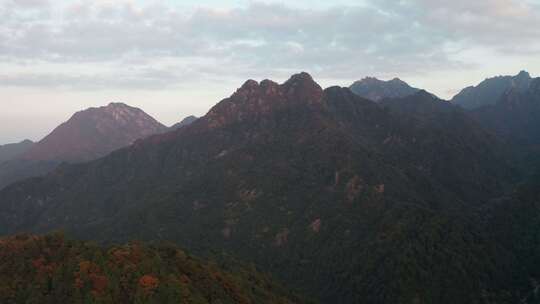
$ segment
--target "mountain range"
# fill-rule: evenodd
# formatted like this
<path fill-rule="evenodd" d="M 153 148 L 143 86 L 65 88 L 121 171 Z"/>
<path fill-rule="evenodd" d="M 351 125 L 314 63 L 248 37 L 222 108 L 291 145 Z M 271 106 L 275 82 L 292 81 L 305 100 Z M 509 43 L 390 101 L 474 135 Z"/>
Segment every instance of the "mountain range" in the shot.
<path fill-rule="evenodd" d="M 270 80 L 248 80 L 229 97 L 222 100 L 200 118 L 190 117 L 168 129 L 139 110 L 119 103 L 78 113 L 43 140 L 0 166 L 0 177 L 7 164 L 27 164 L 36 177 L 11 184 L 0 191 L 0 236 L 23 232 L 46 233 L 60 229 L 73 237 L 109 244 L 137 240 L 152 242 L 171 241 L 208 260 L 219 253 L 252 263 L 293 289 L 326 303 L 456 303 L 538 303 L 537 282 L 540 278 L 540 240 L 537 236 L 540 212 L 540 78 L 532 78 L 524 71 L 517 76 L 495 78 L 467 90 L 471 96 L 501 96 L 477 108 L 461 102 L 442 100 L 422 89 L 393 90 L 387 81 L 361 80 L 362 92 L 340 87 L 321 88 L 308 73 L 295 74 L 281 85 Z M 105 149 L 101 142 L 117 143 L 117 148 Z M 510 85 L 500 79 L 513 79 Z M 531 78 L 526 84 L 517 80 Z M 112 129 L 117 123 L 126 127 Z M 265 299 L 275 296 L 265 292 Z"/>
<path fill-rule="evenodd" d="M 540 248 L 533 227 L 537 221 L 535 186 L 521 186 L 524 176 L 515 165 L 516 156 L 502 133 L 491 127 L 481 115 L 473 113 L 422 90 L 406 96 L 381 98 L 377 102 L 358 96 L 348 88 L 332 87 L 323 90 L 308 73 L 300 73 L 281 84 L 268 80 L 248 80 L 234 93 L 214 106 L 207 114 L 184 127 L 144 138 L 94 161 L 62 165 L 47 175 L 12 184 L 0 192 L 0 235 L 24 232 L 44 233 L 61 228 L 74 237 L 112 243 L 137 239 L 149 241 L 170 240 L 205 258 L 220 251 L 258 265 L 292 288 L 319 299 L 324 303 L 455 303 L 457 298 L 464 303 L 533 301 L 540 264 L 529 254 Z M 515 104 L 523 105 L 534 104 L 537 92 L 532 87 Z"/>

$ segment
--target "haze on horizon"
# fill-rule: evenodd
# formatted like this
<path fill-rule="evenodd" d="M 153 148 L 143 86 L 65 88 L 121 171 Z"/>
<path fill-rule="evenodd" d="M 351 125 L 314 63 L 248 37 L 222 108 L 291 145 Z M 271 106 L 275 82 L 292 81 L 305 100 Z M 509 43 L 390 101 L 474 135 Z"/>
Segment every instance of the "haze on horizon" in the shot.
<path fill-rule="evenodd" d="M 540 75 L 540 3 L 535 0 L 500 0 L 454 1 L 410 0 L 399 1 L 381 0 L 299 1 L 193 1 L 122 0 L 106 1 L 0 0 L 0 145 L 25 139 L 39 140 L 76 111 L 117 101 L 139 107 L 163 123 L 170 125 L 189 115 L 203 115 L 215 103 L 228 96 L 248 78 L 282 81 L 298 71 L 307 71 L 323 86 L 337 85 L 348 86 L 354 81 L 369 76 L 385 79 L 399 77 L 413 86 L 426 89 L 443 98 L 449 98 L 463 88 L 495 75 L 515 75 L 521 70 L 527 70 L 534 76 Z"/>

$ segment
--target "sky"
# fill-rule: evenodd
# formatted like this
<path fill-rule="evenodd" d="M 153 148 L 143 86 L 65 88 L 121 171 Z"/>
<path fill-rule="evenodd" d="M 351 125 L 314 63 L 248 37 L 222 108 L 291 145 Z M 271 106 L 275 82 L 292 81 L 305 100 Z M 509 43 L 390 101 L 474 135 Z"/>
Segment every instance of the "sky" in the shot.
<path fill-rule="evenodd" d="M 89 107 L 106 105 L 110 102 L 124 102 L 142 109 L 166 125 L 171 125 L 189 115 L 203 115 L 215 104 L 232 93 L 247 79 L 284 81 L 292 74 L 302 71 L 308 72 L 324 87 L 335 85 L 348 86 L 356 80 L 369 76 L 387 79 L 398 77 L 416 87 L 422 88 L 448 99 L 465 87 L 497 75 L 515 75 L 521 70 L 528 70 L 534 77 L 540 75 L 540 0 L 325 0 L 264 1 L 250 0 L 223 1 L 215 0 L 116 0 L 112 1 L 0 0 L 0 144 L 30 139 L 39 140 L 75 112 Z"/>

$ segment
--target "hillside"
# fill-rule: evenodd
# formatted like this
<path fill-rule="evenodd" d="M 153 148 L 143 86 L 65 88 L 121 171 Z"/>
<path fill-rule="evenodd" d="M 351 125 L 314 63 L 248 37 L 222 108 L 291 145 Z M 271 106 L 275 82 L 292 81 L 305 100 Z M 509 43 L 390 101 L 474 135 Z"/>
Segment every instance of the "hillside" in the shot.
<path fill-rule="evenodd" d="M 2 163 L 6 161 L 11 160 L 24 153 L 33 146 L 33 142 L 29 140 L 24 140 L 23 142 L 3 145 L 0 145 L 0 163 Z"/>
<path fill-rule="evenodd" d="M 510 302 L 518 297 L 521 276 L 509 275 L 515 261 L 505 258 L 513 253 L 501 249 L 476 223 L 477 215 L 493 197 L 500 197 L 511 181 L 511 172 L 499 141 L 481 128 L 462 111 L 423 93 L 410 99 L 419 101 L 417 106 L 400 110 L 359 97 L 346 88 L 333 87 L 324 90 L 305 72 L 281 84 L 266 80 L 259 83 L 250 79 L 230 97 L 221 101 L 202 118 L 176 131 L 141 140 L 104 158 L 89 163 L 64 166 L 48 176 L 18 183 L 0 191 L 0 233 L 7 234 L 23 231 L 42 232 L 62 228 L 71 235 L 104 241 L 145 240 L 172 240 L 202 256 L 219 249 L 256 263 L 292 286 L 319 298 L 325 303 L 414 303 L 421 302 L 454 303 L 456 298 L 475 303 L 486 296 Z M 429 113 L 429 119 L 419 119 L 418 113 Z"/>
<path fill-rule="evenodd" d="M 55 161 L 78 162 L 91 160 L 105 155 L 119 148 L 130 145 L 136 140 L 151 135 L 165 131 L 166 127 L 139 109 L 120 103 L 112 103 L 104 107 L 86 109 L 76 113 L 66 122 L 59 126 L 20 157 L 21 159 L 35 161 Z"/>
<path fill-rule="evenodd" d="M 117 149 L 130 145 L 137 140 L 154 134 L 166 132 L 168 129 L 140 109 L 131 107 L 121 103 L 112 103 L 106 106 L 97 108 L 90 108 L 76 113 L 66 122 L 57 127 L 48 135 L 40 141 L 29 146 L 23 151 L 8 161 L 0 163 L 0 189 L 14 182 L 27 178 L 44 175 L 54 169 L 63 162 L 73 163 L 93 160 L 103 156 Z"/>
<path fill-rule="evenodd" d="M 466 109 L 471 110 L 477 109 L 482 107 L 496 104 L 507 91 L 512 90 L 523 92 L 527 90 L 532 80 L 532 79 L 529 73 L 525 71 L 521 71 L 520 73 L 514 76 L 499 76 L 486 79 L 476 86 L 471 86 L 464 89 L 452 98 L 451 102 Z"/>
<path fill-rule="evenodd" d="M 540 114 L 540 78 L 535 78 L 526 90 L 514 89 L 509 90 L 500 97 L 495 104 L 477 109 L 470 112 L 472 116 L 476 119 L 487 129 L 492 131 L 517 146 L 532 146 L 530 145 L 540 146 Z"/>
<path fill-rule="evenodd" d="M 179 122 L 170 127 L 172 128 L 171 129 L 175 130 L 188 125 L 192 123 L 198 119 L 198 117 L 191 115 L 186 117 Z"/>
<path fill-rule="evenodd" d="M 0 302 L 5 303 L 182 303 L 240 303 L 245 304 L 254 303 L 282 304 L 305 303 L 252 268 L 231 267 L 198 259 L 171 245 L 146 246 L 140 243 L 102 247 L 89 243 L 67 240 L 58 234 L 43 236 L 21 235 L 0 239 Z"/>

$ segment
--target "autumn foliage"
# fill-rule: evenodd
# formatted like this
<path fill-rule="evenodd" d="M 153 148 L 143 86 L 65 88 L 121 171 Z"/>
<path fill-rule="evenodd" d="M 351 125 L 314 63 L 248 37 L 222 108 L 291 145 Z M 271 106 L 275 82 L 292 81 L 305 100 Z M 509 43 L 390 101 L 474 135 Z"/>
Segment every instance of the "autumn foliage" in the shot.
<path fill-rule="evenodd" d="M 304 303 L 273 283 L 265 276 L 253 271 L 237 268 L 233 271 L 225 272 L 213 262 L 205 262 L 189 255 L 172 245 L 148 246 L 138 243 L 106 248 L 90 243 L 65 240 L 61 234 L 41 236 L 21 235 L 0 239 L 0 303 L 186 303 L 240 303 L 244 304 L 259 303 Z"/>

